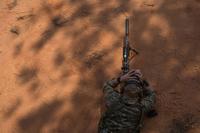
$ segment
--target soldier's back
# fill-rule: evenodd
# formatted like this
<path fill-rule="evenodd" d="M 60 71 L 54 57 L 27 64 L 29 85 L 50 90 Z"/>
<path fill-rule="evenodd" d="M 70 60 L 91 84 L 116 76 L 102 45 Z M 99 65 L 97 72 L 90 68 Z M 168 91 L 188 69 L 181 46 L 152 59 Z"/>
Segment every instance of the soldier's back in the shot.
<path fill-rule="evenodd" d="M 131 130 L 131 133 L 132 133 L 137 130 L 140 123 L 141 115 L 141 107 L 137 99 L 131 99 L 131 100 L 128 98 L 123 96 L 121 97 L 120 97 L 119 101 L 114 104 L 108 108 L 107 109 L 103 114 L 99 123 L 99 133 L 129 133 Z"/>

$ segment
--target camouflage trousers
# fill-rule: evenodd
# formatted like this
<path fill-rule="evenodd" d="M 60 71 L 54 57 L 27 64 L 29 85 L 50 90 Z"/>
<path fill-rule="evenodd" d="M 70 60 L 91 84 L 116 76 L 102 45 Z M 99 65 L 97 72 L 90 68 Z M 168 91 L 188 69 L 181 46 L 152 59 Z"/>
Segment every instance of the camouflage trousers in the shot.
<path fill-rule="evenodd" d="M 99 133 L 140 133 L 140 131 L 134 131 L 130 129 L 125 130 L 116 132 L 110 132 L 106 129 L 104 129 Z"/>

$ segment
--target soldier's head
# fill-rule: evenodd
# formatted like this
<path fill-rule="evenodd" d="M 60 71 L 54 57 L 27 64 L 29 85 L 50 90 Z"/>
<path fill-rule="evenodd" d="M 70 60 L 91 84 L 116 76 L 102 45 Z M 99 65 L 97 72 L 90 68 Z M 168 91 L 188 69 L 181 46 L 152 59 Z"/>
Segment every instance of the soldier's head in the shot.
<path fill-rule="evenodd" d="M 123 93 L 121 93 L 125 96 L 129 96 L 127 97 L 133 98 L 137 97 L 141 90 L 141 88 L 140 90 L 141 86 L 138 82 L 137 84 L 137 81 L 133 81 L 132 83 L 126 83 L 123 88 Z"/>
<path fill-rule="evenodd" d="M 141 84 L 142 74 L 140 70 L 138 69 L 132 69 L 132 70 L 125 74 L 120 77 L 120 79 L 122 82 L 121 89 L 121 93 L 124 95 L 131 97 L 133 97 L 138 94 L 138 90 L 142 90 L 139 88 L 141 88 Z"/>

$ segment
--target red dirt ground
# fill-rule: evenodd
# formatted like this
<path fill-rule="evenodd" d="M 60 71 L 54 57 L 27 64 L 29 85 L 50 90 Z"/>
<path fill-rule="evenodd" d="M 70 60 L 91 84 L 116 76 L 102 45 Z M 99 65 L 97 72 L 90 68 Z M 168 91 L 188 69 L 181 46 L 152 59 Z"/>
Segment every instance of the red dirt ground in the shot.
<path fill-rule="evenodd" d="M 130 44 L 140 51 L 140 54 L 131 65 L 132 68 L 139 68 L 155 89 L 157 94 L 157 99 L 156 108 L 159 113 L 157 117 L 150 119 L 145 119 L 145 124 L 142 133 L 200 133 L 200 67 L 200 55 L 199 51 L 200 47 L 200 0 L 104 0 L 0 0 L 0 101 L 0 133 L 96 133 L 98 120 L 100 118 L 102 101 L 102 93 L 101 88 L 104 82 L 115 76 L 120 72 L 121 64 L 121 51 L 124 29 L 124 22 L 125 16 L 130 16 Z"/>

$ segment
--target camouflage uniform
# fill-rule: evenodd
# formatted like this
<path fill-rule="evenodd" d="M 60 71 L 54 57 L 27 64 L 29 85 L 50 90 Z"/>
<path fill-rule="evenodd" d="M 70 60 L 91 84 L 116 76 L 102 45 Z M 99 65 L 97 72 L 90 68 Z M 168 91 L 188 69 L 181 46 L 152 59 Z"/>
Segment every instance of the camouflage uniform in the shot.
<path fill-rule="evenodd" d="M 119 83 L 114 80 L 114 79 L 110 81 L 109 81 L 104 85 L 103 90 L 105 96 L 105 100 L 107 109 L 106 110 L 103 114 L 99 122 L 99 126 L 98 133 L 139 133 L 139 130 L 141 126 L 142 118 L 144 113 L 146 113 L 151 110 L 153 105 L 155 101 L 155 95 L 154 91 L 149 88 L 150 87 L 144 85 L 142 80 L 139 79 L 135 80 L 135 82 L 131 84 L 134 88 L 136 91 L 135 96 L 131 97 L 131 98 L 127 96 L 121 94 L 115 90 L 113 89 L 117 87 Z"/>

